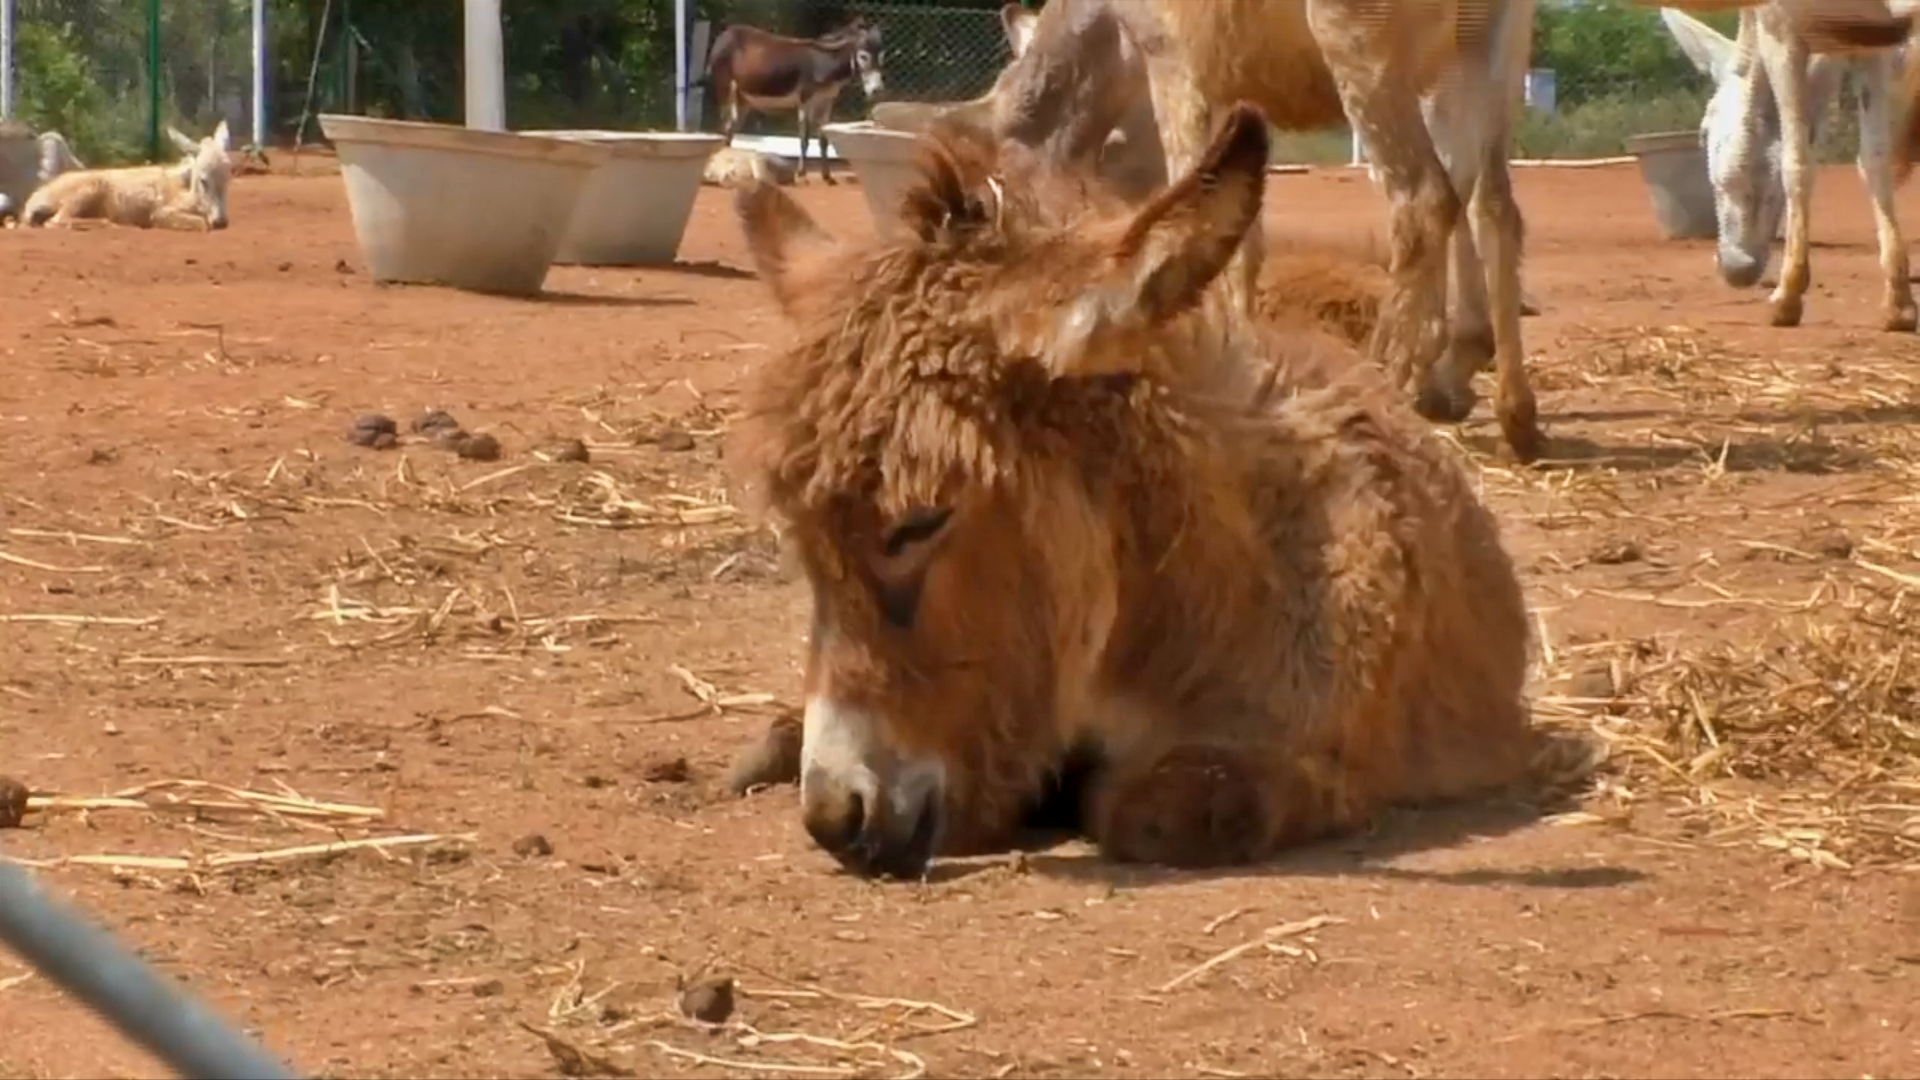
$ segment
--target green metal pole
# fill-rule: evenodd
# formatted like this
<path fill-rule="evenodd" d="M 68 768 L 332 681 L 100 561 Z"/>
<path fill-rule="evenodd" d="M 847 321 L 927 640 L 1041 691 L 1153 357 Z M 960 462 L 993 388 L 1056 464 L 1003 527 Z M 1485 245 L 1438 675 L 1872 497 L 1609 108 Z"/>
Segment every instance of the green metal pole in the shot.
<path fill-rule="evenodd" d="M 149 161 L 160 161 L 161 145 L 161 75 L 160 0 L 147 0 L 148 106 L 148 141 Z"/>

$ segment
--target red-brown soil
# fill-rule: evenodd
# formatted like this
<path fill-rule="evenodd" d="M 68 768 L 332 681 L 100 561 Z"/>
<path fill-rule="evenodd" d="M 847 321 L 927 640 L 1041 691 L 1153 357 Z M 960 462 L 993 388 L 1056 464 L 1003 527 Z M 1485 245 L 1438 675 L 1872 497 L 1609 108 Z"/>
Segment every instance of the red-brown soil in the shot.
<path fill-rule="evenodd" d="M 1458 431 L 1504 520 L 1540 618 L 1542 720 L 1598 724 L 1616 748 L 1582 811 L 1517 825 L 1488 810 L 1406 815 L 1375 832 L 1238 874 L 1171 874 L 1103 866 L 1081 845 L 951 867 L 922 884 L 868 884 L 837 873 L 799 828 L 791 786 L 731 797 L 726 768 L 797 695 L 806 600 L 767 534 L 729 508 L 718 437 L 743 376 L 772 356 L 783 327 L 747 264 L 725 191 L 705 189 L 675 269 L 555 269 L 539 302 L 372 285 L 361 269 L 338 176 L 247 176 L 235 185 L 231 229 L 205 236 L 109 229 L 0 232 L 0 773 L 75 798 L 182 779 L 379 809 L 382 819 L 57 805 L 0 834 L 0 846 L 311 1076 L 557 1076 L 558 1058 L 523 1022 L 640 1075 L 940 1076 L 1887 1077 L 1920 1075 L 1920 816 L 1910 658 L 1849 613 L 1919 582 L 1915 378 L 1920 342 L 1872 330 L 1878 287 L 1866 201 L 1850 168 L 1822 172 L 1807 325 L 1768 329 L 1764 293 L 1721 286 L 1707 244 L 1662 242 L 1630 168 L 1524 170 L 1532 369 L 1557 460 L 1520 470 L 1501 452 L 1486 404 Z M 22 964 L 0 953 L 0 1076 L 168 1075 Z M 1274 177 L 1272 221 L 1337 238 L 1383 229 L 1382 201 L 1360 172 Z M 680 983 L 715 972 L 736 978 L 732 1025 L 711 1031 L 668 1019 Z M 501 442 L 499 461 L 466 460 L 407 431 L 434 407 Z M 796 189 L 815 215 L 850 236 L 871 229 L 859 185 Z M 437 838 L 410 846 L 217 865 L 232 854 L 414 832 Z M 364 450 L 344 434 L 370 412 L 397 421 L 399 446 Z M 192 869 L 63 861 L 75 856 L 193 856 Z M 536 456 L 569 438 L 589 447 L 586 464 Z M 1816 655 L 1830 674 L 1796 682 L 1788 661 Z M 1253 946 L 1174 986 L 1182 972 L 1247 941 Z M 1777 683 L 1732 684 L 1774 662 Z M 1855 731 L 1870 707 L 1894 718 Z"/>

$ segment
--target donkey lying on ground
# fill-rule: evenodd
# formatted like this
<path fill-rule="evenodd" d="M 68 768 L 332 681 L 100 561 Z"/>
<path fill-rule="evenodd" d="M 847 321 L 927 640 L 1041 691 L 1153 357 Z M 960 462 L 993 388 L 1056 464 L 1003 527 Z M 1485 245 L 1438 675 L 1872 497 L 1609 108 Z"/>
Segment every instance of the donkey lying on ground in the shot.
<path fill-rule="evenodd" d="M 174 164 L 74 171 L 58 175 L 36 190 L 23 209 L 24 223 L 30 226 L 66 226 L 80 219 L 103 219 L 117 225 L 193 229 L 224 229 L 228 223 L 227 199 L 231 173 L 228 126 L 223 119 L 211 135 L 196 142 L 172 127 L 168 135 L 184 156 Z"/>
<path fill-rule="evenodd" d="M 1269 135 L 1257 108 L 1235 107 L 1194 168 L 1140 210 L 1049 195 L 1058 178 L 1027 155 L 958 126 L 934 126 L 900 206 L 901 237 L 854 247 L 834 242 L 778 187 L 743 188 L 736 204 L 759 273 L 794 325 L 788 353 L 758 369 L 729 449 L 748 494 L 776 518 L 806 573 L 815 606 L 806 675 L 802 795 L 804 825 L 819 845 L 861 874 L 918 875 L 932 856 L 1004 845 L 1065 774 L 1084 784 L 1080 822 L 1109 858 L 1182 865 L 1235 864 L 1362 823 L 1386 805 L 1477 793 L 1521 778 L 1535 743 L 1523 699 L 1529 627 L 1520 588 L 1493 519 L 1455 457 L 1367 363 L 1326 335 L 1275 335 L 1208 293 L 1262 210 Z"/>
<path fill-rule="evenodd" d="M 1891 35 L 1879 45 L 1857 45 L 1828 34 L 1811 37 L 1790 8 L 1778 2 L 1742 11 L 1736 40 L 1679 11 L 1663 9 L 1664 21 L 1686 55 L 1717 84 L 1701 124 L 1718 219 L 1717 265 L 1724 280 L 1742 288 L 1760 281 L 1785 216 L 1783 271 L 1770 298 L 1772 324 L 1785 327 L 1800 324 L 1809 281 L 1809 218 L 1815 172 L 1811 149 L 1842 75 L 1853 75 L 1859 99 L 1858 167 L 1872 202 L 1883 280 L 1879 322 L 1889 331 L 1910 331 L 1916 328 L 1916 308 L 1909 279 L 1909 258 L 1896 211 L 1893 139 L 1906 137 L 1905 117 L 1896 116 L 1894 48 L 1904 37 Z"/>
<path fill-rule="evenodd" d="M 796 175 L 804 177 L 809 131 L 818 144 L 821 179 L 834 185 L 829 169 L 823 128 L 844 85 L 858 74 L 869 98 L 884 89 L 881 28 L 858 19 L 839 31 L 810 40 L 785 36 L 744 24 L 729 25 L 712 44 L 704 76 L 696 84 L 712 87 L 726 113 L 722 135 L 730 144 L 739 124 L 749 112 L 791 108 L 797 114 L 800 151 Z"/>

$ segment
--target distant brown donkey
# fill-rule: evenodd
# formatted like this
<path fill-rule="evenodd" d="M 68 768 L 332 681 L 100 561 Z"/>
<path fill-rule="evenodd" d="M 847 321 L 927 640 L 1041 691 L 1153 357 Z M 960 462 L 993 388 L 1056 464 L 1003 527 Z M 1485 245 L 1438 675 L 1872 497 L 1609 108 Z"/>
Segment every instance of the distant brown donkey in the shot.
<path fill-rule="evenodd" d="M 836 32 L 809 40 L 785 36 L 740 23 L 723 30 L 711 47 L 702 84 L 712 88 L 727 113 L 722 134 L 730 143 L 743 117 L 751 111 L 794 110 L 797 116 L 800 152 L 796 178 L 805 176 L 809 131 L 819 147 L 820 176 L 825 183 L 832 184 L 823 129 L 845 84 L 858 75 L 866 95 L 878 94 L 884 87 L 882 33 L 879 27 L 858 19 Z"/>
<path fill-rule="evenodd" d="M 1209 289 L 1262 214 L 1269 138 L 1258 109 L 1232 108 L 1192 168 L 1142 207 L 1069 198 L 1034 156 L 943 120 L 928 132 L 893 240 L 836 243 L 782 190 L 765 184 L 739 192 L 737 208 L 758 272 L 792 323 L 785 354 L 757 368 L 727 451 L 748 498 L 777 521 L 810 586 L 814 613 L 805 676 L 802 821 L 816 842 L 857 874 L 917 876 L 934 856 L 1002 847 L 1066 772 L 1084 767 L 1080 822 L 1108 858 L 1190 866 L 1243 863 L 1365 822 L 1385 806 L 1479 793 L 1522 777 L 1537 743 L 1523 698 L 1530 623 L 1495 520 L 1452 451 L 1361 356 L 1325 334 L 1278 332 L 1232 311 Z"/>

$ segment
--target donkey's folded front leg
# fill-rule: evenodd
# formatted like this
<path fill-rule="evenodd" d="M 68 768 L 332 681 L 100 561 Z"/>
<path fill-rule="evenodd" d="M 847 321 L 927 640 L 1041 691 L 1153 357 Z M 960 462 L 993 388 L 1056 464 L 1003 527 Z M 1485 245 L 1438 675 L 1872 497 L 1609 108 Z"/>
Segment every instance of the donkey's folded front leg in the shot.
<path fill-rule="evenodd" d="M 1182 744 L 1136 761 L 1114 763 L 1091 792 L 1088 819 L 1091 836 L 1106 856 L 1115 860 L 1191 868 L 1244 864 L 1269 858 L 1281 849 L 1350 829 L 1355 822 L 1346 776 L 1334 761 L 1273 746 L 1250 746 L 1229 744 Z"/>

